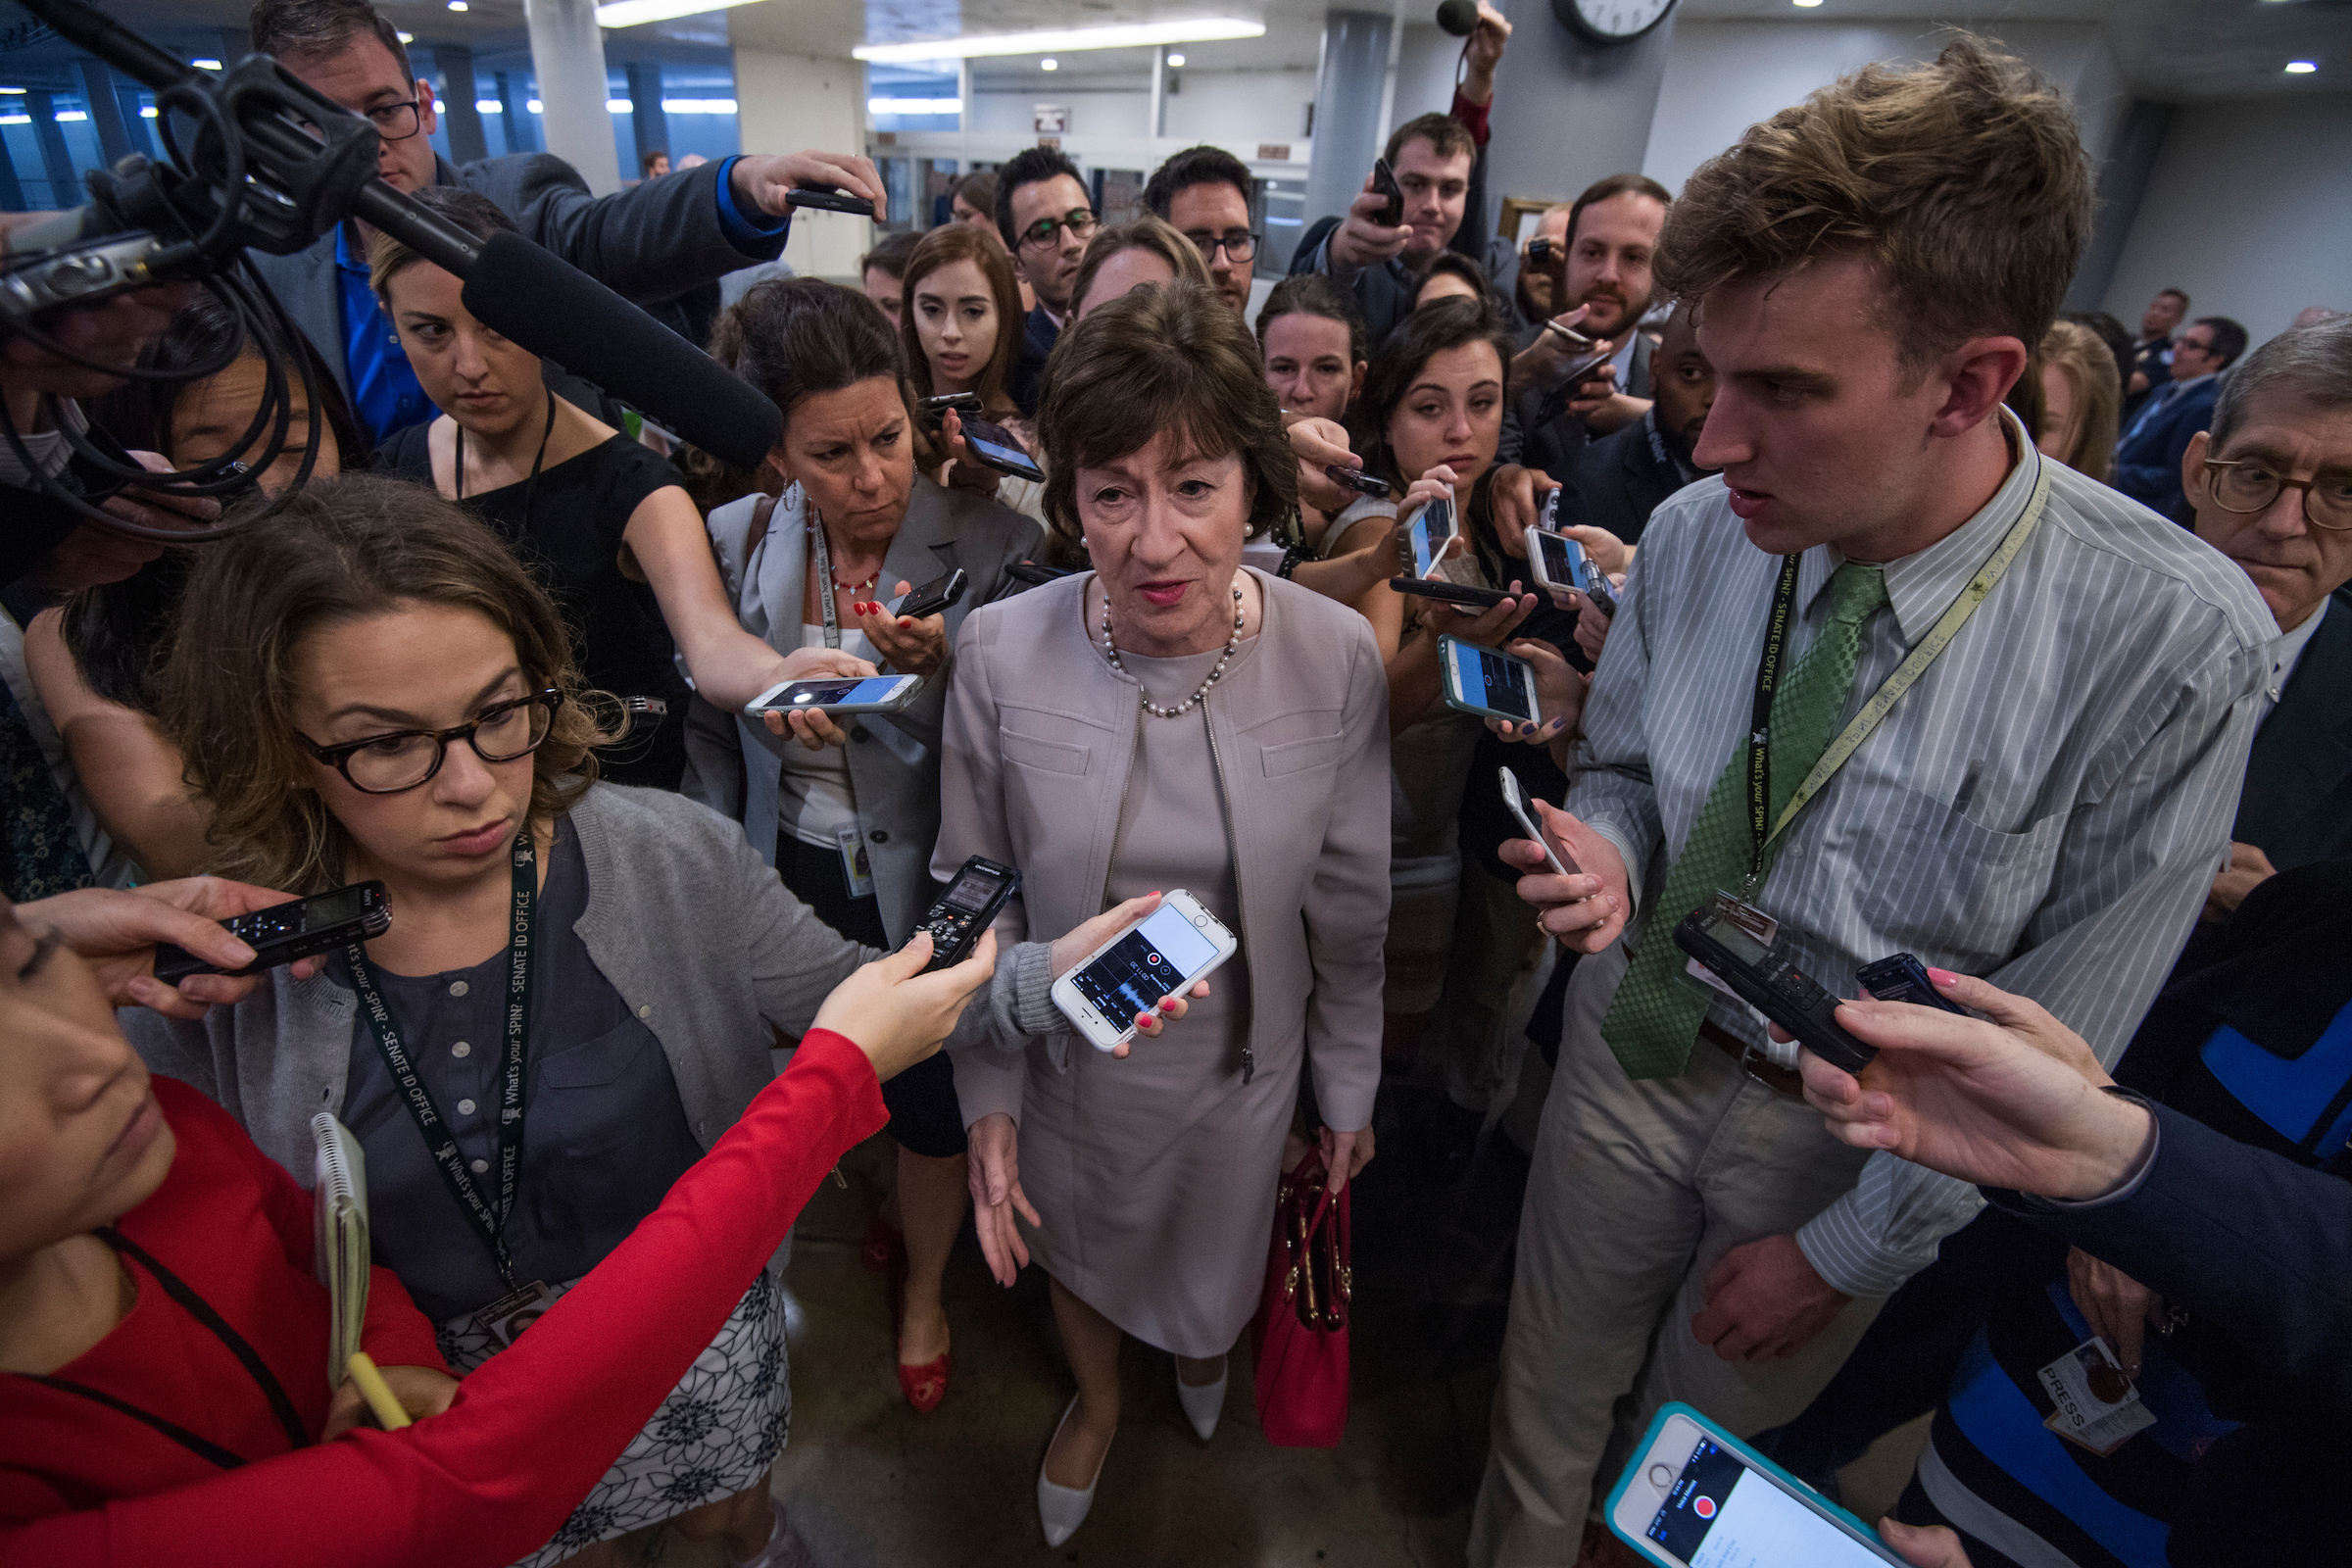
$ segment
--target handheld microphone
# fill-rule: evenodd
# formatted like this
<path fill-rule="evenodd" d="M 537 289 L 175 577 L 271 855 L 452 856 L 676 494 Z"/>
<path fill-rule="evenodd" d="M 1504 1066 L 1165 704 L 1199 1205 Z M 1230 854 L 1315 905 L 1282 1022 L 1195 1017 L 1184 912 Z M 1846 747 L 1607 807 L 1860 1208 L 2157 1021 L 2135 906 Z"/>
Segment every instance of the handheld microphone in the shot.
<path fill-rule="evenodd" d="M 1436 12 L 1436 23 L 1444 31 L 1458 37 L 1467 37 L 1475 30 L 1479 21 L 1479 11 L 1475 0 L 1443 0 Z"/>

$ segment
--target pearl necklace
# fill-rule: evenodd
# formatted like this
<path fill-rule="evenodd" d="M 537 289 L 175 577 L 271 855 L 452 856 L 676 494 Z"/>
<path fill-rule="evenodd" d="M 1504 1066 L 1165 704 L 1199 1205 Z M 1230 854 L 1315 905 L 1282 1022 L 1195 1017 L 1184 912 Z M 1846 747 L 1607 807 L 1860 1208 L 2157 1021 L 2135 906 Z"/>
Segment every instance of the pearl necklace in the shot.
<path fill-rule="evenodd" d="M 1236 607 L 1236 615 L 1232 633 L 1218 662 L 1196 691 L 1182 703 L 1173 708 L 1163 708 L 1152 703 L 1139 680 L 1140 703 L 1145 711 L 1153 716 L 1164 718 L 1179 717 L 1203 701 L 1208 692 L 1222 676 L 1241 640 L 1245 617 L 1242 589 L 1237 585 L 1232 591 Z M 1113 641 L 1107 590 L 1106 589 L 1102 620 L 1102 646 L 1113 668 L 1124 677 L 1128 675 Z"/>

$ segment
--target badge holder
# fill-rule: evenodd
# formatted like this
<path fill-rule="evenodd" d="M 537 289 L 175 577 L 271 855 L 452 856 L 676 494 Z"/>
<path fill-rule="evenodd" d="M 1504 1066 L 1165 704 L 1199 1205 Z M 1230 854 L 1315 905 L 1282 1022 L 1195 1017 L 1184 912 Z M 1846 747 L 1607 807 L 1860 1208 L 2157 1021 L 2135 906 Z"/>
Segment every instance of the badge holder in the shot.
<path fill-rule="evenodd" d="M 870 858 L 861 822 L 837 829 L 836 838 L 843 872 L 850 898 L 857 899 L 875 897 L 876 888 L 870 862 Z"/>
<path fill-rule="evenodd" d="M 523 1331 L 542 1316 L 554 1299 L 554 1293 L 543 1281 L 532 1281 L 490 1303 L 473 1314 L 472 1323 L 501 1348 L 511 1347 Z"/>

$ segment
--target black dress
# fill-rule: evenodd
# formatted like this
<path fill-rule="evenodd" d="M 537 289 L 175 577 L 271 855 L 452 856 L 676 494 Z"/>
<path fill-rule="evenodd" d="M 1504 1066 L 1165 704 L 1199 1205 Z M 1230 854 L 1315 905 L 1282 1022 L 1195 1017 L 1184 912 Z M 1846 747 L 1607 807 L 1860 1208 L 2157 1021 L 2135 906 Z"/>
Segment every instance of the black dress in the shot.
<path fill-rule="evenodd" d="M 557 601 L 570 626 L 584 676 L 591 687 L 619 696 L 659 698 L 667 705 L 667 715 L 639 714 L 626 740 L 599 754 L 602 776 L 613 782 L 676 790 L 685 768 L 684 720 L 690 691 L 674 660 L 675 647 L 651 586 L 621 570 L 623 533 L 634 511 L 652 492 L 683 483 L 672 465 L 638 442 L 618 434 L 587 452 L 543 469 L 535 480 L 464 497 L 462 503 L 512 543 Z M 379 466 L 431 483 L 428 424 L 402 430 L 382 450 Z"/>

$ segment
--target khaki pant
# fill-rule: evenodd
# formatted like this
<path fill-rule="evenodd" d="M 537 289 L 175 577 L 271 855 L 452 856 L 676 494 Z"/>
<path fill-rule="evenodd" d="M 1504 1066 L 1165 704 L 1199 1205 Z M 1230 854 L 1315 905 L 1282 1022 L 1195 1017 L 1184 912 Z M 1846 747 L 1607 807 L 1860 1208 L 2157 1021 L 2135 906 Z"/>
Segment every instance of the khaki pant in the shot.
<path fill-rule="evenodd" d="M 1699 1041 L 1683 1076 L 1632 1082 L 1599 1037 L 1599 1024 L 1628 961 L 1621 946 L 1583 960 L 1568 987 L 1563 1047 L 1541 1125 L 1520 1230 L 1515 1279 L 1492 1425 L 1492 1453 L 1474 1512 L 1468 1558 L 1474 1565 L 1573 1564 L 1588 1512 L 1604 1499 L 1630 1450 L 1661 1403 L 1680 1399 L 1745 1436 L 1794 1417 L 1832 1377 L 1878 1310 L 1879 1300 L 1855 1300 L 1796 1356 L 1760 1363 L 1728 1363 L 1690 1335 L 1708 1270 L 1735 1245 L 1794 1230 L 1851 1187 L 1867 1154 L 1833 1141 L 1812 1109 L 1752 1082 L 1717 1048 Z"/>

